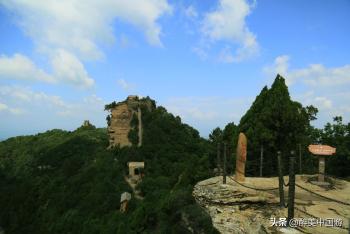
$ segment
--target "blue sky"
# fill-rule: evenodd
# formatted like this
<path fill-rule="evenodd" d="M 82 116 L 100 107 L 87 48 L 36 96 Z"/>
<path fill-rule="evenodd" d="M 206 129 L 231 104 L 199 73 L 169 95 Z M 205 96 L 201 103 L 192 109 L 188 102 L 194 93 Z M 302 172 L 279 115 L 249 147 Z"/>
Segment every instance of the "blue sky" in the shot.
<path fill-rule="evenodd" d="M 229 122 L 238 122 L 263 87 L 272 83 L 278 72 L 286 78 L 292 99 L 301 102 L 304 106 L 311 104 L 319 108 L 318 118 L 313 125 L 320 127 L 337 115 L 342 115 L 345 121 L 349 121 L 350 113 L 350 26 L 350 2 L 346 0 L 303 1 L 299 0 L 281 1 L 213 0 L 181 1 L 160 0 L 50 1 L 40 1 L 0 0 L 0 139 L 18 135 L 32 134 L 54 128 L 74 130 L 87 118 L 98 127 L 106 127 L 104 104 L 125 99 L 127 95 L 150 96 L 163 106 L 199 130 L 202 136 L 207 137 L 211 130 L 218 126 L 222 127 Z"/>

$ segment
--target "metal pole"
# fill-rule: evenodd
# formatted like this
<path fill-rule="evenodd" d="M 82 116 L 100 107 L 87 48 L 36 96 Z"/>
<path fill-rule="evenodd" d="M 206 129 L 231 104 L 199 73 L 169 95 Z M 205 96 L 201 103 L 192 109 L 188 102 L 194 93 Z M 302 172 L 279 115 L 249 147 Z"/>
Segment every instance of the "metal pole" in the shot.
<path fill-rule="evenodd" d="M 223 184 L 226 184 L 226 141 L 224 144 L 224 148 L 223 152 L 224 150 L 223 154 L 224 152 L 224 156 L 223 171 Z"/>
<path fill-rule="evenodd" d="M 325 156 L 319 156 L 319 168 L 318 181 L 320 182 L 324 182 L 325 180 Z"/>
<path fill-rule="evenodd" d="M 277 152 L 278 156 L 278 166 L 279 182 L 279 191 L 280 203 L 280 207 L 283 208 L 284 206 L 285 201 L 284 200 L 284 195 L 283 182 L 284 184 L 283 179 L 283 170 L 282 165 L 281 152 L 279 151 Z"/>
<path fill-rule="evenodd" d="M 221 167 L 220 152 L 220 143 L 218 143 L 217 146 L 217 162 L 218 174 L 221 175 Z"/>
<path fill-rule="evenodd" d="M 264 148 L 263 150 L 263 145 L 261 145 L 261 149 L 260 162 L 260 177 L 262 177 L 263 163 L 263 152 Z"/>
<path fill-rule="evenodd" d="M 290 220 L 294 218 L 294 207 L 295 189 L 295 174 L 294 170 L 295 158 L 294 156 L 295 152 L 291 150 L 291 154 L 289 166 L 289 180 L 288 199 L 288 215 L 287 222 L 288 224 Z"/>
<path fill-rule="evenodd" d="M 301 145 L 299 142 L 299 173 L 302 174 L 302 169 L 301 154 Z"/>

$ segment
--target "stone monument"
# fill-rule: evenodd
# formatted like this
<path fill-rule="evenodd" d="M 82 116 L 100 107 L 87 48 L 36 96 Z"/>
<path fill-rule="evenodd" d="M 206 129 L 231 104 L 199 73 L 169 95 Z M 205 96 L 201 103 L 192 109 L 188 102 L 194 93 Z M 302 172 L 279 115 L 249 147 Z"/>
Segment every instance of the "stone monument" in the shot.
<path fill-rule="evenodd" d="M 244 133 L 240 133 L 239 136 L 237 145 L 236 162 L 235 179 L 240 182 L 244 182 L 245 180 L 245 166 L 247 154 L 247 139 Z"/>

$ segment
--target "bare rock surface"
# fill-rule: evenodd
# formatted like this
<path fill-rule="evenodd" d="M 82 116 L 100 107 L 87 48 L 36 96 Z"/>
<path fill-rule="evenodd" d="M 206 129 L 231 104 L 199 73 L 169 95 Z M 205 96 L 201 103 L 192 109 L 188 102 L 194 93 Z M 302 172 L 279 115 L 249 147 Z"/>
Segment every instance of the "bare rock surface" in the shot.
<path fill-rule="evenodd" d="M 331 188 L 326 188 L 315 185 L 309 182 L 312 176 L 308 175 L 296 175 L 296 184 L 304 188 L 296 187 L 295 202 L 295 218 L 301 218 L 306 219 L 317 218 L 328 219 L 326 218 L 341 219 L 343 223 L 341 228 L 320 226 L 312 227 L 286 228 L 271 225 L 273 218 L 278 219 L 287 217 L 287 208 L 279 208 L 279 200 L 278 189 L 272 190 L 278 187 L 278 177 L 262 178 L 247 177 L 244 183 L 239 184 L 231 179 L 232 177 L 227 177 L 227 184 L 222 184 L 222 177 L 220 176 L 211 178 L 200 182 L 195 185 L 193 192 L 193 196 L 200 205 L 205 208 L 212 218 L 213 224 L 221 233 L 328 233 L 348 233 L 350 212 L 350 206 L 345 204 L 350 202 L 350 183 L 346 181 L 337 179 L 332 179 L 333 183 Z M 288 188 L 285 186 L 285 200 L 288 201 Z M 260 191 L 251 188 L 265 189 L 267 191 Z M 288 183 L 288 177 L 284 177 L 285 183 Z M 336 200 L 335 202 L 326 198 L 332 198 Z"/>

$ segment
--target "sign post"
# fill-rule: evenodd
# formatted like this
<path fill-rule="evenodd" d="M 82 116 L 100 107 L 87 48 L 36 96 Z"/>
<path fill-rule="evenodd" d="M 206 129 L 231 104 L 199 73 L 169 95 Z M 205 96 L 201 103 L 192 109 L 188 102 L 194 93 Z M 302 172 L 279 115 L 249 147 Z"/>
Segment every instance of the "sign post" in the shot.
<path fill-rule="evenodd" d="M 318 182 L 319 182 L 323 183 L 325 178 L 325 156 L 329 156 L 335 154 L 337 149 L 327 145 L 309 145 L 308 150 L 313 154 L 319 156 L 319 165 Z"/>

